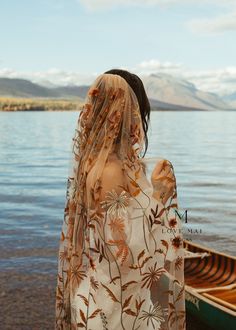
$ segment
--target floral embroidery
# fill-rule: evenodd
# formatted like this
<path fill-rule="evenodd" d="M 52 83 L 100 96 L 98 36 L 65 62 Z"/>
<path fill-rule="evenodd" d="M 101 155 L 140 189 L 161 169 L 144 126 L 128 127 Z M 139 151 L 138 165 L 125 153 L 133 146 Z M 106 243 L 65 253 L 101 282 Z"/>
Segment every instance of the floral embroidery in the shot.
<path fill-rule="evenodd" d="M 115 190 L 111 190 L 113 191 L 107 193 L 106 198 L 106 200 L 101 202 L 102 207 L 107 210 L 108 213 L 115 216 L 122 217 L 127 211 L 126 207 L 128 206 L 129 201 L 129 197 L 125 191 L 124 192 L 123 190 L 119 196 Z"/>
<path fill-rule="evenodd" d="M 165 271 L 165 269 L 163 267 L 157 268 L 157 262 L 154 264 L 155 265 L 148 268 L 148 272 L 146 272 L 143 274 L 144 276 L 142 280 L 143 282 L 142 287 L 145 287 L 150 288 L 154 283 L 158 281 L 160 277 Z"/>
<path fill-rule="evenodd" d="M 125 228 L 124 219 L 120 218 L 116 217 L 118 218 L 115 218 L 111 219 L 111 220 L 109 224 L 110 227 L 112 232 L 116 232 L 120 234 L 122 238 L 124 231 Z"/>
<path fill-rule="evenodd" d="M 101 316 L 103 326 L 103 330 L 108 330 L 107 325 L 108 324 L 106 316 L 104 312 L 100 312 L 100 318 Z"/>
<path fill-rule="evenodd" d="M 180 236 L 176 236 L 176 237 L 172 239 L 172 244 L 176 249 L 180 247 L 181 246 L 182 240 Z"/>
<path fill-rule="evenodd" d="M 81 112 L 72 142 L 72 164 L 67 183 L 66 201 L 64 211 L 64 219 L 60 237 L 56 294 L 56 315 L 55 330 L 73 329 L 104 330 L 138 330 L 152 329 L 157 330 L 185 330 L 184 263 L 182 247 L 182 236 L 174 234 L 181 229 L 181 219 L 176 217 L 177 199 L 177 192 L 173 166 L 168 160 L 157 161 L 156 168 L 151 172 L 149 167 L 140 156 L 143 148 L 144 136 L 139 106 L 136 97 L 125 80 L 116 75 L 103 74 L 99 77 L 89 91 L 85 104 Z M 102 173 L 105 165 L 109 164 L 108 157 L 113 151 L 113 146 L 117 150 L 113 155 L 121 166 L 123 179 L 119 181 L 116 177 L 107 185 L 111 188 L 106 191 Z M 158 175 L 151 177 L 150 183 L 146 175 L 153 173 L 157 169 Z M 147 189 L 152 184 L 154 189 Z"/>
<path fill-rule="evenodd" d="M 99 92 L 99 89 L 98 88 L 94 88 L 90 90 L 89 89 L 89 94 L 90 96 L 94 96 L 94 97 L 98 96 Z"/>
<path fill-rule="evenodd" d="M 177 224 L 177 223 L 176 219 L 172 218 L 174 219 L 169 220 L 169 226 L 172 228 L 176 226 Z"/>
<path fill-rule="evenodd" d="M 147 321 L 147 326 L 149 326 L 149 321 L 152 325 L 153 329 L 159 329 L 160 324 L 163 322 L 165 322 L 164 315 L 161 306 L 157 303 L 153 306 L 150 305 L 150 306 L 148 311 L 142 311 L 142 316 L 139 318 Z"/>

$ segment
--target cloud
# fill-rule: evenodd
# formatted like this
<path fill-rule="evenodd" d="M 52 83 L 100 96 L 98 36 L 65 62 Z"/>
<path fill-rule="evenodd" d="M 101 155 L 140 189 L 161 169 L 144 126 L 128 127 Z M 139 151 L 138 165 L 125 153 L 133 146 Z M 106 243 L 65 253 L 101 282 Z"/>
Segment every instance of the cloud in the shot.
<path fill-rule="evenodd" d="M 135 72 L 140 75 L 148 75 L 154 73 L 165 73 L 173 75 L 180 75 L 181 73 L 184 69 L 184 67 L 182 63 L 176 63 L 168 61 L 166 61 L 162 62 L 157 59 L 149 59 L 151 60 L 146 60 L 141 62 L 134 67 L 132 68 L 127 68 L 127 69 Z"/>
<path fill-rule="evenodd" d="M 104 9 L 108 9 L 113 7 L 132 6 L 148 7 L 149 6 L 166 6 L 170 5 L 191 4 L 199 4 L 199 0 L 77 0 L 78 2 L 86 8 L 90 10 Z M 230 6 L 234 4 L 235 4 L 235 0 L 202 0 L 200 4 L 208 4 L 208 3 L 216 5 L 226 6 Z"/>
<path fill-rule="evenodd" d="M 146 76 L 152 73 L 167 74 L 179 78 L 185 79 L 195 84 L 198 89 L 209 92 L 213 92 L 222 95 L 229 94 L 236 91 L 236 66 L 221 68 L 214 70 L 193 70 L 186 67 L 183 64 L 170 62 L 162 62 L 157 59 L 153 59 L 149 60 L 143 61 L 132 68 L 127 67 L 126 69 L 137 74 L 141 77 Z M 36 83 L 43 84 L 47 86 L 51 84 L 62 86 L 67 85 L 90 85 L 98 75 L 98 73 L 93 73 L 83 74 L 73 71 L 61 70 L 57 68 L 52 68 L 46 71 L 39 72 L 19 72 L 9 68 L 0 69 L 0 77 L 17 78 L 21 78 L 28 79 Z"/>
<path fill-rule="evenodd" d="M 216 33 L 220 33 L 228 31 L 236 30 L 236 0 L 203 0 L 199 2 L 199 0 L 133 0 L 76 0 L 84 7 L 89 10 L 104 10 L 114 8 L 127 6 L 140 7 L 162 6 L 167 7 L 175 5 L 191 5 L 195 5 L 199 6 L 209 5 L 213 8 L 220 7 L 229 12 L 227 12 L 223 15 L 210 18 L 208 17 L 199 19 L 197 18 L 186 22 L 186 26 L 193 32 L 208 34 Z"/>
<path fill-rule="evenodd" d="M 236 30 L 236 11 L 234 11 L 234 12 L 216 17 L 209 19 L 195 19 L 188 22 L 187 23 L 191 30 L 195 32 L 200 32 L 208 34 L 211 33 L 221 33 L 227 31 L 231 31 Z"/>
<path fill-rule="evenodd" d="M 142 62 L 132 69 L 136 73 L 141 76 L 145 76 L 154 73 L 168 74 L 180 78 L 185 79 L 194 84 L 199 89 L 204 91 L 216 93 L 220 95 L 228 94 L 236 91 L 236 66 L 221 68 L 214 70 L 193 70 L 184 66 L 184 65 L 180 63 L 166 62 L 161 62 L 158 60 L 151 59 L 151 60 Z"/>
<path fill-rule="evenodd" d="M 215 70 L 206 70 L 195 72 L 197 71 L 186 71 L 183 76 L 188 80 L 194 83 L 199 89 L 210 92 L 214 92 L 220 95 L 228 94 L 232 93 L 236 91 L 236 66 L 232 67 L 228 67 Z"/>
<path fill-rule="evenodd" d="M 44 84 L 50 83 L 52 84 L 65 86 L 66 85 L 87 85 L 91 83 L 97 75 L 97 73 L 87 74 L 75 73 L 77 72 L 63 70 L 56 68 L 52 68 L 46 71 L 26 72 L 22 72 L 14 70 L 10 68 L 4 68 L 0 70 L 0 77 L 15 78 L 21 78 L 31 80 L 32 82 Z"/>
<path fill-rule="evenodd" d="M 138 64 L 137 69 L 138 70 L 141 72 L 147 73 L 149 72 L 151 73 L 157 71 L 161 71 L 163 72 L 168 71 L 177 72 L 181 69 L 182 65 L 181 63 L 177 63 L 177 64 L 171 62 L 165 61 L 167 62 L 160 62 L 160 61 L 155 59 L 151 59 L 151 60 L 140 62 L 142 63 Z"/>
<path fill-rule="evenodd" d="M 80 3 L 86 8 L 90 10 L 104 9 L 108 9 L 113 7 L 128 6 L 147 6 L 159 4 L 159 5 L 178 1 L 179 0 L 145 0 L 147 1 L 139 0 L 76 0 Z"/>

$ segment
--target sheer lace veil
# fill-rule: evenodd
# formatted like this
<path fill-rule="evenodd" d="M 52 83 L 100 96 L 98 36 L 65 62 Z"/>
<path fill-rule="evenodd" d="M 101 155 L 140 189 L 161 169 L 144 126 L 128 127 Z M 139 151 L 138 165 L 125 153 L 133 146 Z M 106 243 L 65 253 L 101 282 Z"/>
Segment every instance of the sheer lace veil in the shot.
<path fill-rule="evenodd" d="M 128 176 L 137 180 L 142 165 L 140 161 L 141 156 L 144 146 L 144 134 L 138 101 L 134 92 L 125 79 L 118 75 L 110 74 L 103 74 L 98 77 L 90 88 L 88 92 L 86 100 L 79 117 L 72 142 L 72 152 L 70 170 L 68 181 L 64 219 L 59 248 L 58 281 L 57 296 L 59 296 L 58 302 L 63 301 L 63 308 L 57 308 L 62 314 L 64 308 L 70 308 L 70 296 L 74 294 L 76 289 L 80 284 L 80 279 L 82 280 L 91 262 L 89 246 L 89 238 L 88 234 L 89 228 L 86 217 L 86 211 L 90 204 L 99 200 L 99 193 L 101 186 L 101 176 L 109 155 L 114 152 L 122 162 L 124 170 Z M 94 173 L 90 189 L 86 189 L 86 183 L 87 175 L 93 166 Z M 92 194 L 86 191 L 92 191 Z"/>

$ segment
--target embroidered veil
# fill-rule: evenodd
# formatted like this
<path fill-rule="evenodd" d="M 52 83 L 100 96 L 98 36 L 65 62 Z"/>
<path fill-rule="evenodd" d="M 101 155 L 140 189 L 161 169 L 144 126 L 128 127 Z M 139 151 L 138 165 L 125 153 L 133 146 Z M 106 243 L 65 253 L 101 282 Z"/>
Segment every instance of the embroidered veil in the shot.
<path fill-rule="evenodd" d="M 56 297 L 56 310 L 55 329 L 60 330 L 79 329 L 100 330 L 150 330 L 185 330 L 185 324 L 183 242 L 181 231 L 181 220 L 178 215 L 177 190 L 173 166 L 169 160 L 159 160 L 154 168 L 141 156 L 144 146 L 144 134 L 138 101 L 136 96 L 129 84 L 120 75 L 108 74 L 101 74 L 90 88 L 84 105 L 80 113 L 72 143 L 72 154 L 71 169 L 69 174 L 63 223 L 59 245 Z"/>

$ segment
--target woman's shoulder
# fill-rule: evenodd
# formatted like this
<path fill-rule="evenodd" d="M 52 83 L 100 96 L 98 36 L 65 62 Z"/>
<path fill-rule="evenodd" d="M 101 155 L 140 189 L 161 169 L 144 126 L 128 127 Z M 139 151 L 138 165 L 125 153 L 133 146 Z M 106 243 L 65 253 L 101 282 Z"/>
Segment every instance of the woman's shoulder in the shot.
<path fill-rule="evenodd" d="M 107 192 L 114 190 L 118 193 L 120 193 L 123 191 L 125 184 L 125 177 L 123 172 L 122 165 L 121 161 L 113 160 L 108 162 L 107 162 L 104 167 L 101 178 L 101 195 L 102 199 L 103 199 Z"/>
<path fill-rule="evenodd" d="M 122 162 L 119 160 L 109 160 L 111 161 L 107 161 L 104 167 L 103 171 L 103 175 L 106 176 L 111 176 L 116 175 L 121 176 L 123 175 L 122 166 Z"/>

